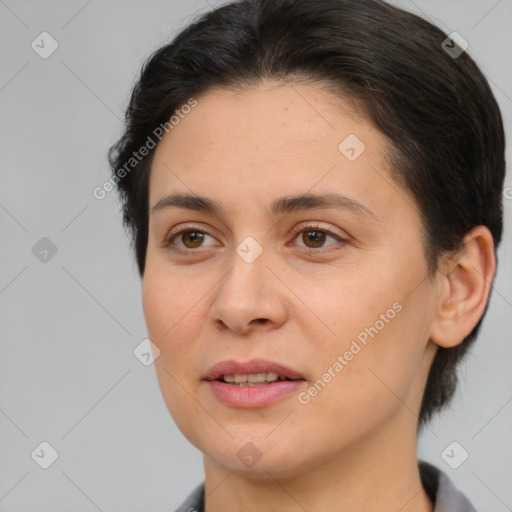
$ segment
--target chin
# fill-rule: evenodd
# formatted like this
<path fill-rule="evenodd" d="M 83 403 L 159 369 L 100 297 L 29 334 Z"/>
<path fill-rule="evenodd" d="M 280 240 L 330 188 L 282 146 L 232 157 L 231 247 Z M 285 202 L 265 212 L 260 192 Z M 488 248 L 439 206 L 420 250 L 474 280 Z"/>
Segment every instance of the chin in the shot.
<path fill-rule="evenodd" d="M 276 436 L 272 441 L 267 436 L 269 432 L 267 428 L 264 433 L 241 435 L 235 437 L 223 436 L 222 439 L 210 440 L 210 442 L 203 437 L 199 443 L 191 441 L 214 464 L 226 470 L 246 477 L 250 477 L 267 479 L 273 477 L 285 478 L 295 476 L 301 472 L 300 468 L 305 464 L 306 452 L 297 449 L 297 442 L 292 437 L 288 437 L 288 442 L 284 439 Z"/>

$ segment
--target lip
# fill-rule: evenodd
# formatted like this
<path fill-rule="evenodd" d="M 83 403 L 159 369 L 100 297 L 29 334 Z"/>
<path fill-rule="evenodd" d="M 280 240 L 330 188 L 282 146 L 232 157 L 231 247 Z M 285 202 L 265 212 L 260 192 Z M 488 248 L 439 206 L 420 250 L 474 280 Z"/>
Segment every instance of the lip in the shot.
<path fill-rule="evenodd" d="M 208 371 L 204 380 L 215 398 L 225 405 L 238 408 L 257 408 L 266 407 L 283 398 L 299 391 L 305 384 L 305 379 L 298 371 L 278 363 L 261 359 L 256 359 L 246 362 L 239 362 L 232 360 L 219 362 Z M 255 386 L 238 386 L 226 383 L 217 379 L 225 375 L 243 374 L 275 373 L 293 380 L 279 380 L 271 383 Z"/>
<path fill-rule="evenodd" d="M 245 362 L 238 362 L 234 360 L 228 360 L 219 362 L 209 369 L 204 380 L 213 381 L 225 375 L 232 375 L 237 374 L 242 375 L 262 373 L 275 373 L 293 380 L 304 379 L 304 376 L 297 371 L 281 364 L 269 360 L 259 359 L 255 359 Z"/>

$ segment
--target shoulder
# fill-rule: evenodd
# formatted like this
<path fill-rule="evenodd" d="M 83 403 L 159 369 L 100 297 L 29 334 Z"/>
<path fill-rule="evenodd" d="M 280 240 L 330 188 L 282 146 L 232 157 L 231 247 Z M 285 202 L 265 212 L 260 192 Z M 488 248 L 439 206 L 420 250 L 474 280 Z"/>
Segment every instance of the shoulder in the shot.
<path fill-rule="evenodd" d="M 174 512 L 204 512 L 204 482 L 195 488 L 182 504 Z"/>
<path fill-rule="evenodd" d="M 436 467 L 424 461 L 419 461 L 419 469 L 423 487 L 433 502 L 435 503 L 434 512 L 477 512 L 471 503 L 465 495 L 457 489 L 447 475 Z"/>

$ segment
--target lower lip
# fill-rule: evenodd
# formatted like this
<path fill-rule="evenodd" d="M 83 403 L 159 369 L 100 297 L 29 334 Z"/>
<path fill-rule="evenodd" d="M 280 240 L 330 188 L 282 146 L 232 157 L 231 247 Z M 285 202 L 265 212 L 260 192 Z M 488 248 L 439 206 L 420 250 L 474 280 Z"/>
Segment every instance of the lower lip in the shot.
<path fill-rule="evenodd" d="M 249 386 L 241 386 L 228 384 L 218 380 L 206 381 L 210 388 L 217 399 L 223 403 L 230 406 L 242 408 L 254 408 L 267 406 L 286 396 L 298 391 L 304 384 L 305 380 L 283 381 L 276 381 L 265 385 Z"/>

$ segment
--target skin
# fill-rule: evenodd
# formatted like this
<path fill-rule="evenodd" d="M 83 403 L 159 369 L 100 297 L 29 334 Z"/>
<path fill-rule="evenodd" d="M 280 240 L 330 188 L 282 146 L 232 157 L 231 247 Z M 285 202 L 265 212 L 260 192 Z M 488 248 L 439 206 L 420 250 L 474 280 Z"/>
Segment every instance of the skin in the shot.
<path fill-rule="evenodd" d="M 314 84 L 286 85 L 270 82 L 236 92 L 214 89 L 197 98 L 199 104 L 158 143 L 150 176 L 150 208 L 170 193 L 193 193 L 219 202 L 225 212 L 219 215 L 170 206 L 150 214 L 146 265 L 142 285 L 142 299 L 149 337 L 161 352 L 154 363 L 165 403 L 180 430 L 204 455 L 207 512 L 231 510 L 382 512 L 433 511 L 433 505 L 422 488 L 417 467 L 417 423 L 423 389 L 437 346 L 455 346 L 468 334 L 483 313 L 495 267 L 490 231 L 480 226 L 467 235 L 462 251 L 440 261 L 438 272 L 429 279 L 421 236 L 421 218 L 412 196 L 393 181 L 387 169 L 385 137 L 347 102 Z M 402 308 L 308 404 L 301 404 L 295 392 L 267 407 L 243 409 L 224 405 L 215 398 L 203 378 L 209 367 L 222 360 L 270 359 L 291 367 L 304 374 L 303 392 L 322 376 L 365 328 L 370 327 L 397 302 Z M 335 192 L 360 202 L 374 214 L 362 214 L 339 207 L 302 210 L 276 216 L 270 212 L 270 201 L 282 196 Z M 350 134 L 355 134 L 367 147 L 355 161 L 349 161 L 337 147 Z M 264 251 L 253 263 L 247 263 L 235 250 L 248 235 L 254 238 Z M 250 440 L 262 456 L 252 468 L 243 464 L 236 454 Z M 186 252 L 177 254 L 164 245 L 167 237 L 180 228 L 188 228 L 205 234 L 199 242 L 184 235 L 173 237 L 173 246 Z M 318 243 L 306 223 L 315 222 L 325 239 Z M 322 229 L 347 241 L 341 243 Z"/>

